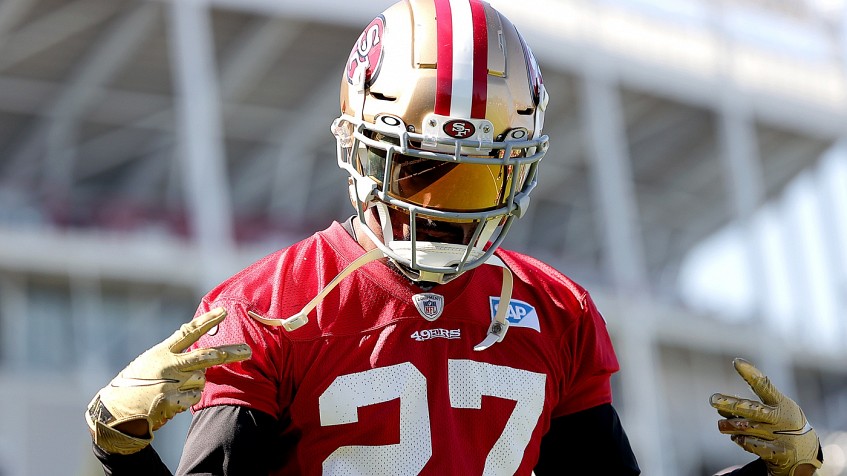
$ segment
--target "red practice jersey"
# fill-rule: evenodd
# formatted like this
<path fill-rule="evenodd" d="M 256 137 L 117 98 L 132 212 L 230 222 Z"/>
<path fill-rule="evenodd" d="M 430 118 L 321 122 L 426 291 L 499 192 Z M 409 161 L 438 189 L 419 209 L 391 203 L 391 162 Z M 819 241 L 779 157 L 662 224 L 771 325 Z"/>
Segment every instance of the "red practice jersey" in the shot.
<path fill-rule="evenodd" d="M 309 323 L 292 332 L 262 324 L 247 315 L 248 310 L 270 318 L 286 318 L 296 313 L 347 265 L 365 252 L 340 224 L 335 223 L 326 230 L 260 260 L 217 287 L 205 297 L 197 313 L 223 306 L 229 314 L 216 331 L 197 342 L 200 347 L 247 342 L 254 352 L 251 360 L 208 369 L 204 395 L 195 410 L 217 405 L 242 405 L 276 416 L 282 424 L 281 432 L 296 443 L 279 449 L 286 462 L 275 474 L 334 475 L 530 474 L 538 458 L 540 441 L 553 418 L 611 402 L 610 375 L 619 368 L 604 321 L 585 290 L 552 268 L 527 256 L 500 249 L 496 253 L 514 274 L 514 288 L 508 315 L 510 326 L 504 340 L 481 352 L 472 348 L 484 339 L 499 302 L 503 273 L 500 267 L 485 264 L 425 293 L 380 261 L 367 264 L 343 280 L 309 316 Z"/>

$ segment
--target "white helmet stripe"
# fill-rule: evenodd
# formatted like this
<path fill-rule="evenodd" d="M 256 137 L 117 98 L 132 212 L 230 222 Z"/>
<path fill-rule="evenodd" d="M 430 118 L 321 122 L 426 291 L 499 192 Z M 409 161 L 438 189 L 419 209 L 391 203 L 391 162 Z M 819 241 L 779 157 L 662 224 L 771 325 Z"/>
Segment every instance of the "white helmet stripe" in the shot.
<path fill-rule="evenodd" d="M 437 91 L 435 113 L 439 114 L 465 118 L 484 118 L 487 92 L 487 79 L 488 39 L 484 5 L 480 0 L 435 0 L 438 23 L 438 54 Z"/>
<path fill-rule="evenodd" d="M 453 62 L 452 93 L 450 116 L 455 117 L 470 117 L 471 105 L 473 95 L 473 82 L 474 48 L 472 21 L 470 3 L 466 0 L 451 2 L 452 11 L 453 35 Z"/>

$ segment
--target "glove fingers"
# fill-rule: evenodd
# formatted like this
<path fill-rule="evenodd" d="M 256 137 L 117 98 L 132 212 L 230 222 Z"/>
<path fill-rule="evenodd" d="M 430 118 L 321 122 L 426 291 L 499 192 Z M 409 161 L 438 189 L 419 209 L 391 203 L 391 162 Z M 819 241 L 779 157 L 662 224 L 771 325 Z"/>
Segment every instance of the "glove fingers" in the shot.
<path fill-rule="evenodd" d="M 252 355 L 252 351 L 248 344 L 242 343 L 240 344 L 236 344 L 219 346 L 213 347 L 218 350 L 224 352 L 224 358 L 221 364 L 226 364 L 250 359 Z"/>
<path fill-rule="evenodd" d="M 204 387 L 206 382 L 205 373 L 203 370 L 196 370 L 188 377 L 178 389 L 181 392 L 197 389 L 202 390 Z"/>
<path fill-rule="evenodd" d="M 764 424 L 746 419 L 736 418 L 718 421 L 718 429 L 722 434 L 751 436 L 767 440 L 773 440 L 774 436 L 769 425 Z"/>
<path fill-rule="evenodd" d="M 185 353 L 176 355 L 176 366 L 179 370 L 186 371 L 202 370 L 212 366 L 245 360 L 251 356 L 251 352 L 250 347 L 245 344 L 237 344 L 223 346 L 198 349 Z"/>
<path fill-rule="evenodd" d="M 224 308 L 217 308 L 195 318 L 191 321 L 182 325 L 174 334 L 165 341 L 169 349 L 173 352 L 178 353 L 183 351 L 193 344 L 203 335 L 223 320 L 227 314 Z"/>
<path fill-rule="evenodd" d="M 201 389 L 196 388 L 183 391 L 175 391 L 164 394 L 156 406 L 156 413 L 151 415 L 152 430 L 155 431 L 159 429 L 177 414 L 183 412 L 200 400 L 202 393 Z"/>
<path fill-rule="evenodd" d="M 746 381 L 757 396 L 761 399 L 764 404 L 774 406 L 785 398 L 781 392 L 771 383 L 770 379 L 748 361 L 737 357 L 733 362 L 734 367 L 741 377 Z"/>
<path fill-rule="evenodd" d="M 710 398 L 710 402 L 711 406 L 720 412 L 760 422 L 769 423 L 776 423 L 777 414 L 773 408 L 756 401 L 715 393 Z"/>
<path fill-rule="evenodd" d="M 732 436 L 733 441 L 745 450 L 758 456 L 768 462 L 774 462 L 781 463 L 787 451 L 784 444 L 778 441 L 769 441 L 754 437 L 739 435 Z"/>
<path fill-rule="evenodd" d="M 192 389 L 180 392 L 179 393 L 179 399 L 177 407 L 180 413 L 185 410 L 199 402 L 202 394 L 202 389 Z"/>

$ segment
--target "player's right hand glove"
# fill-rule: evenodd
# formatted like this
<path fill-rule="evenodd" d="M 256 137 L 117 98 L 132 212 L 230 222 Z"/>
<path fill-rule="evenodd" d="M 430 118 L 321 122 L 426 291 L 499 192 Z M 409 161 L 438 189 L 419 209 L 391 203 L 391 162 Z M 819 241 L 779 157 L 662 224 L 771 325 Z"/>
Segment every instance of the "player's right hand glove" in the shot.
<path fill-rule="evenodd" d="M 124 369 L 105 387 L 98 392 L 88 406 L 85 416 L 95 444 L 109 453 L 128 454 L 134 453 L 149 445 L 153 438 L 152 433 L 176 415 L 199 401 L 205 382 L 205 369 L 212 366 L 245 360 L 251 357 L 251 349 L 244 343 L 183 352 L 227 316 L 225 310 L 219 308 L 206 313 L 183 325 L 173 335 L 141 354 Z M 129 422 L 146 424 L 146 435 L 138 437 L 119 431 L 118 427 Z"/>
<path fill-rule="evenodd" d="M 711 396 L 710 403 L 725 419 L 718 422 L 719 432 L 730 435 L 733 441 L 747 451 L 757 455 L 766 462 L 769 474 L 776 476 L 794 476 L 800 474 L 799 467 L 807 464 L 819 469 L 822 464 L 822 454 L 818 438 L 798 404 L 781 393 L 762 372 L 745 360 L 739 358 L 732 361 L 736 370 L 761 400 L 761 402 L 729 396 L 717 393 Z"/>

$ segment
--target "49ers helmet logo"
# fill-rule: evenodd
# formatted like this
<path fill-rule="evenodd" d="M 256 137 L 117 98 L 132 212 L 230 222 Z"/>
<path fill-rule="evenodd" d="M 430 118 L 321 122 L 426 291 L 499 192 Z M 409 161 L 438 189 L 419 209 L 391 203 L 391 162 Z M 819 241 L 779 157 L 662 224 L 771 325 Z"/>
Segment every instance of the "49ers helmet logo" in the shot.
<path fill-rule="evenodd" d="M 365 29 L 355 44 L 348 59 L 346 70 L 347 81 L 354 84 L 354 74 L 361 64 L 365 69 L 365 83 L 368 87 L 373 83 L 379 72 L 383 56 L 383 37 L 385 29 L 385 21 L 384 16 L 380 15 L 373 20 Z"/>
<path fill-rule="evenodd" d="M 450 120 L 445 123 L 443 127 L 444 132 L 451 137 L 458 139 L 466 139 L 473 136 L 476 131 L 474 125 L 470 122 L 466 120 Z"/>

